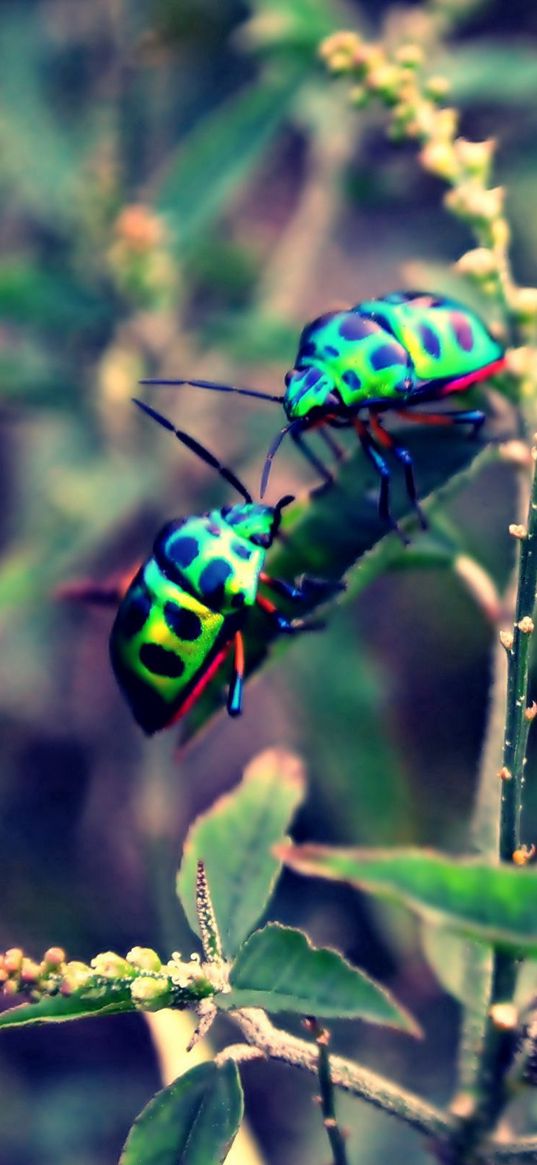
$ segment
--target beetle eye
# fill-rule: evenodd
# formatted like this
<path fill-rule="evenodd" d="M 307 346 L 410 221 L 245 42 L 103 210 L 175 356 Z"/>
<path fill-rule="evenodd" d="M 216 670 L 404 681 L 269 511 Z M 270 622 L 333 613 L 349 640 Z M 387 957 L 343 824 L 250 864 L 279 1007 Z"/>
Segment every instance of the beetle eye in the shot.
<path fill-rule="evenodd" d="M 288 387 L 289 384 L 293 375 L 293 370 L 290 370 L 286 372 L 284 379 L 285 386 Z"/>

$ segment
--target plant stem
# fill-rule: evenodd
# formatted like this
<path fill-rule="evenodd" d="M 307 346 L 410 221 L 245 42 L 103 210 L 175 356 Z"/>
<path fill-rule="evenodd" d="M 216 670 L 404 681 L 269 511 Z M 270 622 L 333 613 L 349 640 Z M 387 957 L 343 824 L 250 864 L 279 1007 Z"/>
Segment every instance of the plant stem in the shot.
<path fill-rule="evenodd" d="M 331 1069 L 331 1061 L 328 1049 L 330 1038 L 330 1033 L 321 1027 L 315 1019 L 309 1018 L 304 1022 L 307 1029 L 314 1035 L 318 1050 L 318 1073 L 320 1093 L 320 1099 L 324 1125 L 331 1148 L 333 1159 L 333 1165 L 348 1165 L 348 1161 L 344 1134 L 338 1125 L 336 1115 L 334 1090 Z"/>
<path fill-rule="evenodd" d="M 511 643 L 507 647 L 508 662 L 505 724 L 503 746 L 502 784 L 499 835 L 499 857 L 501 861 L 512 862 L 514 853 L 520 849 L 520 824 L 529 720 L 526 713 L 528 700 L 529 661 L 537 583 L 537 475 L 533 449 L 534 471 L 526 527 L 515 528 L 520 541 L 520 557 Z M 513 1031 L 509 1026 L 496 1023 L 494 1010 L 497 1005 L 513 1002 L 519 964 L 512 955 L 496 950 L 493 960 L 479 1063 L 473 1083 L 475 1105 L 462 1130 L 457 1136 L 460 1161 L 465 1161 L 483 1134 L 494 1126 L 508 1099 L 509 1094 L 506 1074 L 513 1052 Z M 490 780 L 490 773 L 483 771 L 483 780 Z"/>
<path fill-rule="evenodd" d="M 330 1056 L 330 1072 L 332 1084 L 361 1098 L 387 1113 L 400 1118 L 416 1130 L 427 1135 L 445 1140 L 455 1127 L 454 1119 L 414 1094 L 371 1071 L 339 1056 Z M 319 1067 L 317 1050 L 311 1044 L 273 1026 L 264 1012 L 256 1007 L 229 1012 L 230 1017 L 238 1024 L 249 1043 L 254 1044 L 268 1056 L 317 1075 Z"/>
<path fill-rule="evenodd" d="M 499 1143 L 495 1144 L 493 1148 L 487 1152 L 487 1165 L 495 1165 L 495 1163 L 507 1165 L 512 1162 L 521 1163 L 537 1162 L 537 1137 L 529 1137 L 514 1140 L 510 1142 Z"/>

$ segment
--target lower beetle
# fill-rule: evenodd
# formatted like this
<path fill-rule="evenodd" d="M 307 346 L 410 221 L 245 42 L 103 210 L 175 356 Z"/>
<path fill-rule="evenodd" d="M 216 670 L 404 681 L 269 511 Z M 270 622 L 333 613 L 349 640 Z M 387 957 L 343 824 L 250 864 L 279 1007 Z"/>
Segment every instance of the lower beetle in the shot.
<path fill-rule="evenodd" d="M 242 709 L 244 666 L 243 630 L 249 609 L 256 604 L 274 621 L 279 632 L 291 634 L 320 627 L 319 621 L 287 618 L 270 599 L 258 593 L 259 583 L 292 601 L 305 600 L 315 594 L 320 600 L 339 590 L 341 585 L 305 577 L 295 585 L 268 576 L 263 569 L 266 554 L 278 532 L 283 507 L 294 499 L 286 495 L 273 507 L 254 502 L 246 487 L 202 445 L 143 402 L 135 401 L 139 408 L 174 435 L 237 490 L 245 501 L 200 515 L 168 521 L 156 537 L 152 553 L 135 575 L 120 603 L 110 637 L 110 656 L 116 678 L 137 722 L 148 735 L 173 724 L 189 711 L 232 650 L 235 656 L 227 703 L 228 714 L 238 716 Z"/>

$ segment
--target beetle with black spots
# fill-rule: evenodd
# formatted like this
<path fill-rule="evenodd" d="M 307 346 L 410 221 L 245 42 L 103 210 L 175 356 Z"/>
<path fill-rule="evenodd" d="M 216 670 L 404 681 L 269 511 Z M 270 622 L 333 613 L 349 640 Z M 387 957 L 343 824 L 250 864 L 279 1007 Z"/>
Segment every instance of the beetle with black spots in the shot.
<path fill-rule="evenodd" d="M 344 453 L 330 430 L 353 427 L 365 453 L 380 479 L 379 513 L 383 520 L 399 530 L 390 510 L 390 458 L 402 465 L 408 495 L 423 527 L 427 524 L 419 505 L 411 454 L 384 426 L 384 416 L 389 410 L 411 421 L 432 425 L 468 424 L 476 434 L 486 418 L 480 409 L 422 412 L 415 411 L 415 405 L 439 401 L 495 374 L 505 365 L 503 350 L 477 315 L 458 301 L 420 291 L 397 291 L 377 299 L 362 302 L 346 310 L 325 312 L 302 330 L 294 366 L 285 376 L 285 392 L 280 396 L 203 380 L 183 379 L 146 379 L 142 383 L 156 385 L 186 385 L 255 397 L 282 404 L 288 421 L 270 445 L 261 479 L 261 498 L 265 493 L 274 456 L 287 433 L 326 483 L 334 481 L 332 472 L 305 440 L 304 434 L 316 430 L 337 462 Z"/>
<path fill-rule="evenodd" d="M 265 556 L 278 532 L 282 509 L 292 498 L 285 496 L 274 507 L 255 502 L 238 478 L 192 437 L 172 425 L 164 416 L 138 401 L 137 405 L 213 468 L 242 495 L 243 503 L 168 522 L 157 535 L 150 557 L 143 563 L 120 601 L 110 639 L 110 654 L 115 676 L 137 722 L 148 735 L 174 723 L 188 712 L 231 652 L 234 658 L 227 705 L 231 717 L 241 713 L 245 664 L 243 634 L 249 611 L 256 605 L 266 612 L 278 631 L 289 634 L 318 627 L 318 622 L 287 618 L 270 598 L 259 592 L 260 584 L 294 602 L 315 594 L 319 601 L 338 590 L 340 585 L 308 578 L 296 585 L 268 576 L 264 571 Z"/>

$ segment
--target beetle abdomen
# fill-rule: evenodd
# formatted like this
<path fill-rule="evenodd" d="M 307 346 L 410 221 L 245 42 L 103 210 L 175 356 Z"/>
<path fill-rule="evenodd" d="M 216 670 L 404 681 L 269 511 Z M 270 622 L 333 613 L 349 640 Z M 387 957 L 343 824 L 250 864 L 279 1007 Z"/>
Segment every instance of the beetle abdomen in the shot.
<path fill-rule="evenodd" d="M 383 298 L 358 304 L 355 310 L 380 325 L 403 345 L 410 354 L 419 380 L 451 380 L 481 369 L 502 357 L 502 349 L 476 314 L 457 301 L 421 292 L 395 292 Z"/>
<path fill-rule="evenodd" d="M 139 571 L 121 602 L 111 633 L 110 654 L 115 675 L 137 721 L 147 734 L 151 734 L 165 727 L 177 714 L 195 684 L 207 669 L 219 648 L 232 637 L 237 625 L 208 607 L 164 575 L 153 556 Z"/>

